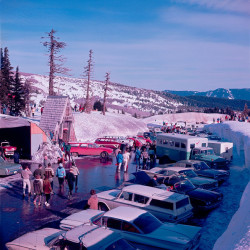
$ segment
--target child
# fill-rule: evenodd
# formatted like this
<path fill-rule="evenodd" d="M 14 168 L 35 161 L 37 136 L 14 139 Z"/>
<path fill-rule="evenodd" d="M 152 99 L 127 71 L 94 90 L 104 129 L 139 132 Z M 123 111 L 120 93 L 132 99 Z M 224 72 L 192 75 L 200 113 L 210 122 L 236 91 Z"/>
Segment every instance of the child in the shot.
<path fill-rule="evenodd" d="M 44 181 L 43 186 L 44 193 L 46 197 L 45 205 L 47 206 L 47 207 L 51 205 L 49 203 L 50 197 L 52 190 L 51 184 L 49 179 L 48 176 L 46 176 Z"/>

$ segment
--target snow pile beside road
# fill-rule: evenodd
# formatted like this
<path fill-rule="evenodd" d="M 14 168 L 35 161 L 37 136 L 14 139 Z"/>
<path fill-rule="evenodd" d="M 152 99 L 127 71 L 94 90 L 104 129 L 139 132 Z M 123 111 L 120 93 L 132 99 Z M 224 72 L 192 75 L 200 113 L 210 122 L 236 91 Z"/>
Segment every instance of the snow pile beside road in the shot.
<path fill-rule="evenodd" d="M 234 121 L 229 121 L 223 123 L 217 124 L 207 125 L 204 127 L 210 131 L 210 132 L 214 133 L 223 138 L 234 143 L 235 148 L 236 146 L 237 153 L 239 156 L 244 153 L 245 162 L 245 166 L 249 168 L 250 168 L 250 153 L 249 155 L 250 149 L 250 123 Z"/>
<path fill-rule="evenodd" d="M 41 163 L 44 161 L 44 157 L 46 154 L 48 158 L 48 162 L 53 163 L 57 163 L 57 158 L 60 157 L 61 159 L 62 155 L 62 152 L 58 145 L 53 145 L 46 142 L 44 142 L 41 146 L 39 150 L 34 154 L 32 159 L 34 162 Z"/>
<path fill-rule="evenodd" d="M 250 208 L 249 204 L 250 190 L 250 182 L 249 182 L 242 196 L 240 204 L 240 208 L 238 210 L 234 215 L 226 231 L 216 242 L 213 249 L 216 250 L 224 249 L 231 250 L 236 249 L 241 250 L 245 249 L 246 250 L 250 249 Z"/>
<path fill-rule="evenodd" d="M 217 120 L 217 118 L 223 118 L 221 119 L 225 120 L 225 115 L 221 114 L 211 114 L 203 113 L 190 112 L 186 113 L 180 113 L 170 114 L 158 115 L 146 118 L 144 120 L 145 123 L 154 123 L 162 125 L 163 123 L 163 121 L 169 123 L 175 123 L 178 121 L 185 121 L 188 123 L 194 123 L 198 122 L 211 123 L 213 122 L 213 119 Z"/>
<path fill-rule="evenodd" d="M 75 129 L 76 137 L 78 141 L 94 141 L 99 137 L 107 135 L 119 136 L 136 135 L 140 131 L 148 131 L 147 127 L 143 120 L 135 118 L 129 115 L 123 114 L 118 114 L 107 112 L 105 116 L 98 112 L 94 110 L 91 114 L 81 113 L 74 113 L 75 125 Z"/>

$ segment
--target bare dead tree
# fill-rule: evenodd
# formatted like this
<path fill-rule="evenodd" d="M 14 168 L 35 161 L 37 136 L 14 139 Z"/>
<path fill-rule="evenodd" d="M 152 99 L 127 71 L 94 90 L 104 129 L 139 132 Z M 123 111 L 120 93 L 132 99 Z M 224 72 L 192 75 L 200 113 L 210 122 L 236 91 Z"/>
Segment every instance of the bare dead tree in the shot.
<path fill-rule="evenodd" d="M 87 82 L 86 80 L 87 86 L 86 99 L 85 101 L 84 110 L 86 113 L 90 113 L 92 109 L 90 97 L 90 81 L 92 76 L 93 70 L 93 52 L 91 49 L 89 52 L 89 60 L 87 62 L 87 66 L 84 67 L 85 71 L 84 72 L 87 77 Z"/>
<path fill-rule="evenodd" d="M 107 92 L 110 79 L 110 73 L 107 72 L 105 78 L 106 76 L 105 82 L 104 91 L 104 95 L 103 110 L 103 115 L 105 115 L 106 107 Z"/>
<path fill-rule="evenodd" d="M 56 73 L 66 75 L 68 75 L 69 69 L 65 67 L 62 66 L 65 61 L 65 58 L 57 54 L 61 51 L 60 50 L 66 47 L 66 43 L 65 42 L 61 42 L 57 41 L 61 38 L 53 36 L 56 32 L 56 31 L 52 29 L 49 33 L 46 33 L 48 37 L 41 37 L 42 39 L 47 38 L 50 40 L 41 43 L 47 48 L 47 52 L 49 53 L 49 57 L 48 64 L 50 68 L 49 77 L 49 95 L 55 95 L 54 89 L 54 81 L 55 75 Z"/>

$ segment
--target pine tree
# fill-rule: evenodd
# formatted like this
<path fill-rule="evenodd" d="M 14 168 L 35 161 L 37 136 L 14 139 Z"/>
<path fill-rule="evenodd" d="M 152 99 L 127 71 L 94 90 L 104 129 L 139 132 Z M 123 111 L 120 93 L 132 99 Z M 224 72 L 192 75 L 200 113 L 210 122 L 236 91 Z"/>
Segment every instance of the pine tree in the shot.
<path fill-rule="evenodd" d="M 66 43 L 64 42 L 60 42 L 57 40 L 61 39 L 53 35 L 57 32 L 56 31 L 52 29 L 49 33 L 46 33 L 49 40 L 42 43 L 47 49 L 49 53 L 49 58 L 48 63 L 50 68 L 49 79 L 49 95 L 55 95 L 54 88 L 54 81 L 55 75 L 56 73 L 61 74 L 68 75 L 69 69 L 65 67 L 62 66 L 65 60 L 65 58 L 61 56 L 57 55 L 60 51 L 62 49 L 66 47 Z M 42 37 L 42 39 L 44 38 L 46 37 Z"/>
<path fill-rule="evenodd" d="M 25 99 L 24 86 L 21 81 L 19 73 L 19 69 L 17 66 L 16 70 L 14 84 L 13 92 L 12 97 L 13 97 L 13 101 L 12 105 L 11 110 L 15 115 L 20 115 L 21 113 L 25 108 Z"/>
<path fill-rule="evenodd" d="M 110 77 L 110 73 L 106 73 L 106 77 L 104 91 L 104 96 L 103 111 L 103 115 L 105 115 L 106 109 L 106 105 L 107 93 Z"/>
<path fill-rule="evenodd" d="M 12 69 L 9 58 L 9 52 L 7 47 L 5 47 L 4 50 L 4 55 L 1 49 L 1 75 L 0 92 L 1 104 L 6 106 L 11 107 L 12 103 L 13 82 L 13 76 Z"/>
<path fill-rule="evenodd" d="M 246 102 L 244 108 L 244 109 L 242 113 L 242 116 L 247 116 L 248 114 L 248 107 Z"/>
<path fill-rule="evenodd" d="M 89 52 L 89 60 L 87 62 L 87 66 L 84 67 L 85 71 L 86 72 L 84 72 L 87 77 L 87 78 L 86 82 L 87 86 L 86 98 L 84 106 L 84 110 L 86 113 L 90 113 L 91 111 L 91 107 L 90 92 L 90 81 L 92 76 L 93 70 L 93 52 L 91 49 Z"/>

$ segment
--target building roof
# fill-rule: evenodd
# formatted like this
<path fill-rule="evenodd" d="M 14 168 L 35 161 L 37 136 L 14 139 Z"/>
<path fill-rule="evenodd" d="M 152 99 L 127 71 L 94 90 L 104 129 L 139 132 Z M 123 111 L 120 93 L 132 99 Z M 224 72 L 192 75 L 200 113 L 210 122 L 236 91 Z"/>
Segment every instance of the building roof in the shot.
<path fill-rule="evenodd" d="M 129 222 L 134 220 L 142 214 L 147 213 L 147 211 L 138 208 L 130 207 L 120 206 L 106 212 L 104 215 L 105 216 L 114 218 L 122 220 L 127 221 Z"/>
<path fill-rule="evenodd" d="M 65 111 L 67 106 L 67 102 L 69 101 L 67 96 L 48 96 L 44 106 L 43 115 L 42 113 L 41 120 L 39 126 L 46 132 L 55 131 L 57 124 L 62 122 Z"/>
<path fill-rule="evenodd" d="M 181 139 L 188 140 L 186 139 L 201 140 L 208 141 L 208 139 L 203 137 L 197 137 L 188 135 L 180 134 L 174 134 L 176 133 L 171 134 L 170 133 L 164 134 L 166 133 L 162 134 L 164 133 L 157 135 L 157 137 L 162 138 L 166 137 L 170 138 Z"/>

